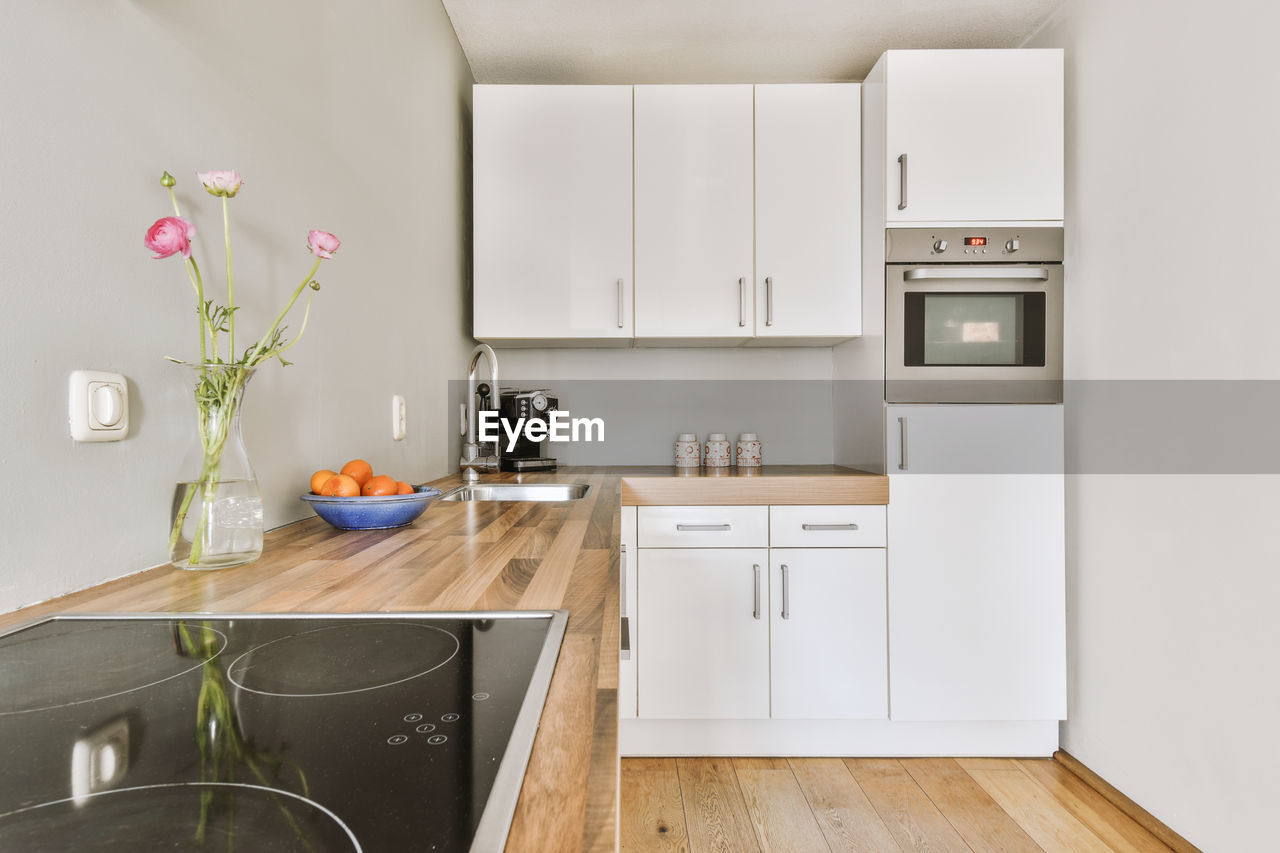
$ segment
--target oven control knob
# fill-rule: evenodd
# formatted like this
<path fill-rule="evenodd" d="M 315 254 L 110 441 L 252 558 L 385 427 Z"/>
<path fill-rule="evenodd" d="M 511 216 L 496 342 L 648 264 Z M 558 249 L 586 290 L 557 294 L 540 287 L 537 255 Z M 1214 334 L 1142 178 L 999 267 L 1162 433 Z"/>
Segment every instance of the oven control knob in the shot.
<path fill-rule="evenodd" d="M 933 247 L 934 252 L 940 253 L 945 251 L 948 245 L 946 240 L 941 240 L 941 239 L 934 242 Z"/>
<path fill-rule="evenodd" d="M 1013 253 L 1018 251 L 1020 247 L 1020 243 L 1018 239 L 1009 239 L 1005 246 L 1005 251 L 1008 253 Z"/>

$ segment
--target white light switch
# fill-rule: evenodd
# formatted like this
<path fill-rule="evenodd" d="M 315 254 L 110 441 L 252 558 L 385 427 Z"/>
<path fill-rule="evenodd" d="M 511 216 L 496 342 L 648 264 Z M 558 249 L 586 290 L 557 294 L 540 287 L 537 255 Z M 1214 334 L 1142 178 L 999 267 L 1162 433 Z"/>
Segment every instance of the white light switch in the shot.
<path fill-rule="evenodd" d="M 393 436 L 393 440 L 404 440 L 407 431 L 405 398 L 398 394 L 393 396 L 392 406 Z"/>
<path fill-rule="evenodd" d="M 71 437 L 77 441 L 117 441 L 127 437 L 129 427 L 127 382 L 122 374 L 97 371 L 78 370 L 71 373 L 69 384 L 69 417 Z"/>

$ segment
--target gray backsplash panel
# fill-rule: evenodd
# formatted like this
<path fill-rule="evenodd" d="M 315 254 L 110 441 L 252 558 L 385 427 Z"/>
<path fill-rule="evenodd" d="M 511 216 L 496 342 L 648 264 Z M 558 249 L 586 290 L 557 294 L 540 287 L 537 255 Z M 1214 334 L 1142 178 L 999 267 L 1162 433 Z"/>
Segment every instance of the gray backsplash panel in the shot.
<path fill-rule="evenodd" d="M 673 446 L 679 432 L 694 432 L 703 443 L 710 432 L 724 432 L 732 442 L 743 432 L 756 432 L 762 442 L 765 464 L 830 464 L 834 462 L 833 383 L 829 380 L 569 380 L 503 379 L 503 388 L 547 389 L 559 399 L 559 407 L 575 418 L 603 418 L 605 425 L 603 442 L 547 443 L 547 453 L 563 465 L 667 465 L 673 462 Z M 450 398 L 455 401 L 466 397 L 466 382 L 456 379 L 450 383 Z M 451 415 L 457 420 L 456 402 Z"/>

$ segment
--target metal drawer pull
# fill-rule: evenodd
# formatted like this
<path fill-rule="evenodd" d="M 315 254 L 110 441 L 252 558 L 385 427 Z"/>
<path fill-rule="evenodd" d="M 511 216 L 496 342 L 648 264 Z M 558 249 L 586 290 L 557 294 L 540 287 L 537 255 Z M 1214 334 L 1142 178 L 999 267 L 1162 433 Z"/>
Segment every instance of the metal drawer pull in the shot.
<path fill-rule="evenodd" d="M 676 530 L 682 532 L 727 532 L 731 530 L 731 524 L 726 523 L 720 524 L 690 524 L 676 523 Z"/>
<path fill-rule="evenodd" d="M 766 326 L 773 326 L 773 286 L 772 277 L 766 277 L 765 281 L 766 289 Z"/>
<path fill-rule="evenodd" d="M 627 610 L 627 573 L 626 558 L 627 556 L 626 543 L 620 545 L 620 611 L 625 621 Z"/>
<path fill-rule="evenodd" d="M 620 277 L 617 281 L 617 328 L 624 328 L 624 280 Z"/>
<path fill-rule="evenodd" d="M 988 267 L 970 268 L 915 268 L 904 271 L 904 280 L 1017 280 L 1046 281 L 1049 277 L 1048 270 L 1043 267 L 1029 268 L 1025 267 L 1007 268 L 992 268 Z"/>
<path fill-rule="evenodd" d="M 907 185 L 908 181 L 907 174 L 907 154 L 904 153 L 899 156 L 898 161 L 900 168 L 900 201 L 896 208 L 900 211 L 907 209 Z"/>
<path fill-rule="evenodd" d="M 620 632 L 620 658 L 624 660 L 630 659 L 631 655 L 631 644 L 629 622 L 629 617 L 621 617 Z"/>
<path fill-rule="evenodd" d="M 855 531 L 859 529 L 857 523 L 835 524 L 817 524 L 803 523 L 801 528 L 805 531 Z"/>
<path fill-rule="evenodd" d="M 789 598 L 789 567 L 785 564 L 781 564 L 782 584 L 782 603 L 781 618 L 785 620 L 790 619 Z"/>
<path fill-rule="evenodd" d="M 738 279 L 739 285 L 739 326 L 742 327 L 746 326 L 745 319 L 746 293 L 746 277 Z"/>
<path fill-rule="evenodd" d="M 753 618 L 757 620 L 761 619 L 761 568 L 759 564 L 753 564 L 754 582 L 754 601 Z"/>
<path fill-rule="evenodd" d="M 899 417 L 901 457 L 898 468 L 904 471 L 908 470 L 908 458 L 907 456 L 908 444 L 907 417 Z"/>

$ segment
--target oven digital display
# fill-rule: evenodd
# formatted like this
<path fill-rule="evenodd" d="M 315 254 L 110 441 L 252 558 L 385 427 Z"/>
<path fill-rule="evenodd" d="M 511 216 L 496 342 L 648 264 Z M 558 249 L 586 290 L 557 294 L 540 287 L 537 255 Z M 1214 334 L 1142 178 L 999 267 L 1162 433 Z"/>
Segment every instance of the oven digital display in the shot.
<path fill-rule="evenodd" d="M 983 236 L 979 237 L 967 237 L 963 238 L 963 244 L 966 246 L 986 246 L 988 243 L 988 238 Z"/>

